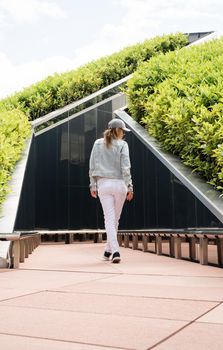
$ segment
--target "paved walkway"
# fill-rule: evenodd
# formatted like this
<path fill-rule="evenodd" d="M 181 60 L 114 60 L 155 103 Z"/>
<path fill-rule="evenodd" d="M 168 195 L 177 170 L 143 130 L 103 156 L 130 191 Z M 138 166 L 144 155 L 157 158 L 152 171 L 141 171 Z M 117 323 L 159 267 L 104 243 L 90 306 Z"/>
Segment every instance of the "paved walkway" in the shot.
<path fill-rule="evenodd" d="M 192 350 L 223 350 L 223 269 L 207 266 L 148 253 L 121 248 L 122 264 L 114 264 L 100 260 L 104 244 L 76 243 L 70 245 L 60 244 L 46 244 L 39 246 L 18 270 L 0 270 L 0 350 L 108 350 L 121 349 Z"/>

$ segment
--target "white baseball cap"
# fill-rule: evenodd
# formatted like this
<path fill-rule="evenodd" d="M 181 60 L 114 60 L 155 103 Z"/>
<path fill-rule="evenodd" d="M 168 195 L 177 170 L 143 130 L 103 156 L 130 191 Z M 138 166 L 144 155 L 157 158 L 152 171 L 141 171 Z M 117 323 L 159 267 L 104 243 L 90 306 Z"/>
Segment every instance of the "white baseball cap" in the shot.
<path fill-rule="evenodd" d="M 109 120 L 108 127 L 110 129 L 115 128 L 119 128 L 125 131 L 130 132 L 131 130 L 127 128 L 126 127 L 124 122 L 120 119 L 115 118 L 113 119 L 110 121 Z"/>

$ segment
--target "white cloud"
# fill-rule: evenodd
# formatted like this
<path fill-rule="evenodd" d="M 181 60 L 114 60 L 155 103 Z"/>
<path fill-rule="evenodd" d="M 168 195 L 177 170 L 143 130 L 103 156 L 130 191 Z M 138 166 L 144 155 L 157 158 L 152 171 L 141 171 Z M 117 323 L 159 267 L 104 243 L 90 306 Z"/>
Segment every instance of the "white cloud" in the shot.
<path fill-rule="evenodd" d="M 223 9 L 223 4 L 221 0 L 186 0 L 158 0 L 154 1 L 146 0 L 117 0 L 122 7 L 126 8 L 126 14 L 124 22 L 127 27 L 133 26 L 134 27 L 140 27 L 144 30 L 151 30 L 152 34 L 156 32 L 161 34 L 167 31 L 170 32 L 176 28 L 182 31 L 197 31 L 202 30 L 206 31 L 215 29 L 214 27 L 222 24 L 221 16 Z M 210 22 L 213 23 L 213 28 L 208 27 Z"/>
<path fill-rule="evenodd" d="M 117 4 L 126 10 L 119 25 L 114 25 L 112 21 L 102 28 L 97 35 L 97 39 L 82 47 L 78 48 L 70 54 L 70 58 L 65 57 L 63 53 L 54 57 L 49 57 L 40 61 L 33 61 L 19 65 L 12 64 L 12 60 L 5 55 L 0 53 L 0 73 L 1 79 L 0 96 L 5 96 L 32 84 L 56 72 L 64 72 L 75 68 L 92 60 L 119 50 L 124 47 L 142 41 L 147 38 L 178 31 L 187 32 L 217 30 L 222 27 L 222 22 L 221 15 L 223 8 L 223 3 L 219 0 L 189 0 L 185 1 L 175 0 L 158 0 L 154 1 L 148 0 L 116 0 Z M 4 8 L 15 18 L 21 20 L 35 19 L 37 15 L 55 16 L 66 16 L 65 12 L 59 8 L 55 2 L 43 0 L 0 0 L 0 8 Z M 23 7 L 23 11 L 18 9 Z M 59 46 L 57 51 L 60 52 Z"/>
<path fill-rule="evenodd" d="M 0 0 L 0 9 L 4 11 L 6 15 L 10 15 L 14 20 L 21 21 L 26 21 L 31 22 L 37 19 L 40 15 L 44 15 L 49 17 L 58 18 L 65 18 L 66 14 L 64 10 L 55 3 L 51 1 L 37 0 Z"/>
<path fill-rule="evenodd" d="M 191 9 L 191 13 L 195 9 L 200 10 L 200 13 L 204 11 L 210 13 L 210 12 L 214 13 L 218 13 L 219 9 L 223 9 L 223 5 L 221 0 L 196 0 L 198 1 L 190 0 L 185 1 L 183 0 L 155 0 L 157 1 L 149 0 L 115 0 L 118 4 L 126 8 L 127 11 L 131 11 L 142 10 L 147 11 L 143 13 L 149 15 L 154 14 L 160 14 L 158 13 L 168 9 L 180 11 L 184 10 L 186 8 Z"/>
<path fill-rule="evenodd" d="M 41 80 L 46 78 L 47 76 L 52 75 L 56 72 L 63 72 L 66 70 L 73 68 L 73 61 L 62 56 L 57 56 L 53 57 L 40 61 L 34 61 L 27 63 L 19 65 L 13 65 L 9 59 L 4 53 L 0 53 L 0 72 L 1 80 L 0 89 L 0 93 L 1 99 L 13 93 L 14 92 L 19 91 L 23 88 L 29 86 L 34 83 Z"/>
<path fill-rule="evenodd" d="M 75 51 L 74 57 L 70 59 L 64 56 L 56 56 L 50 57 L 40 61 L 33 61 L 22 64 L 13 64 L 11 60 L 3 53 L 0 52 L 0 75 L 1 79 L 0 90 L 0 99 L 8 96 L 15 92 L 17 92 L 45 78 L 50 75 L 57 73 L 62 73 L 76 68 L 90 61 L 108 53 L 108 47 L 103 49 L 101 46 L 101 42 L 99 39 L 98 43 L 94 43 L 85 47 L 79 49 Z"/>
<path fill-rule="evenodd" d="M 85 61 L 87 57 L 91 59 L 117 51 L 124 47 L 158 35 L 173 33 L 180 31 L 182 32 L 207 31 L 215 30 L 214 26 L 210 27 L 210 23 L 221 22 L 221 15 L 223 7 L 221 1 L 215 1 L 216 8 L 220 12 L 211 11 L 213 4 L 213 0 L 205 0 L 194 2 L 194 0 L 181 1 L 177 0 L 158 0 L 154 1 L 146 0 L 116 0 L 117 4 L 125 9 L 125 13 L 119 25 L 108 24 L 103 28 L 95 41 L 87 45 L 76 50 L 75 55 Z"/>

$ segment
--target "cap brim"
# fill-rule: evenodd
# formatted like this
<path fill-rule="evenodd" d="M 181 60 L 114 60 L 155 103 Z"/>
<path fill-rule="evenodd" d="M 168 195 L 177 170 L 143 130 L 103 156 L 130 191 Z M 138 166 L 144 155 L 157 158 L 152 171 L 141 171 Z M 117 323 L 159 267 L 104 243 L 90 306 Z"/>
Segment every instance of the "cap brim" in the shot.
<path fill-rule="evenodd" d="M 123 128 L 124 131 L 128 132 L 132 131 L 131 130 L 127 128 Z"/>

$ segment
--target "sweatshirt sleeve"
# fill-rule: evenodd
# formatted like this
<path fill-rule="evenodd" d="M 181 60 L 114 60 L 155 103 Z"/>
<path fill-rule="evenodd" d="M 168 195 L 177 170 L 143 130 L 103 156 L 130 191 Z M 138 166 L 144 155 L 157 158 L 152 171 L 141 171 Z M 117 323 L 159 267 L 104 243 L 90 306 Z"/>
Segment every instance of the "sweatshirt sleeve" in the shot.
<path fill-rule="evenodd" d="M 127 142 L 124 142 L 124 144 L 121 151 L 121 169 L 123 178 L 127 187 L 128 187 L 128 191 L 133 192 L 133 187 L 131 175 L 131 166 L 129 154 L 129 148 Z"/>
<path fill-rule="evenodd" d="M 92 175 L 93 172 L 95 168 L 95 143 L 94 145 L 91 152 L 89 163 L 89 174 L 90 184 L 89 186 L 91 191 L 96 191 L 97 189 L 97 184 L 96 180 Z"/>

